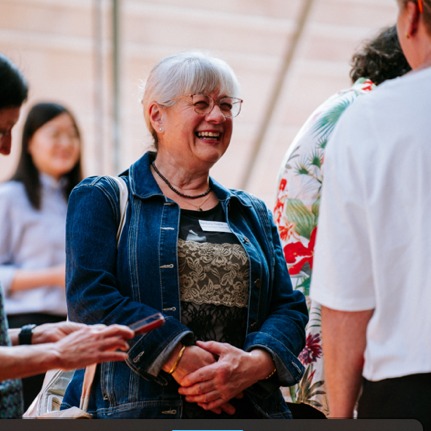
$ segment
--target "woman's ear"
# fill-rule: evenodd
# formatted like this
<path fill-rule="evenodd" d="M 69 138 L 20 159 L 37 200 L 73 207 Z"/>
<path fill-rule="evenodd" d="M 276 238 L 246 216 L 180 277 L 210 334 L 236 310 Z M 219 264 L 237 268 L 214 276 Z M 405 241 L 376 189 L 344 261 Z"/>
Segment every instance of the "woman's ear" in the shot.
<path fill-rule="evenodd" d="M 419 9 L 417 4 L 410 1 L 406 4 L 407 19 L 406 26 L 406 30 L 405 37 L 408 39 L 416 34 L 418 30 L 420 15 Z"/>
<path fill-rule="evenodd" d="M 149 118 L 153 127 L 156 132 L 156 133 L 163 132 L 163 114 L 160 106 L 155 102 L 149 107 Z"/>

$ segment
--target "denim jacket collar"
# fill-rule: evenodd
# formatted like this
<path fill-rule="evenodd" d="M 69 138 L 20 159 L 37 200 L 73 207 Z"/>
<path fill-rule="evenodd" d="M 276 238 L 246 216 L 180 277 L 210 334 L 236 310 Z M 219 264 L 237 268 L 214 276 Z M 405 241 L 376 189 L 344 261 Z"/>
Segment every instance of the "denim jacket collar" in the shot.
<path fill-rule="evenodd" d="M 155 159 L 156 153 L 150 151 L 129 167 L 129 171 L 125 171 L 122 175 L 129 172 L 130 184 L 131 193 L 136 196 L 142 199 L 146 199 L 155 196 L 162 196 L 165 200 L 170 199 L 165 197 L 153 176 L 150 167 L 153 160 Z M 212 189 L 220 201 L 226 205 L 233 199 L 238 200 L 240 204 L 246 207 L 250 207 L 250 205 L 243 197 L 238 195 L 233 191 L 226 188 L 210 177 L 209 179 Z"/>

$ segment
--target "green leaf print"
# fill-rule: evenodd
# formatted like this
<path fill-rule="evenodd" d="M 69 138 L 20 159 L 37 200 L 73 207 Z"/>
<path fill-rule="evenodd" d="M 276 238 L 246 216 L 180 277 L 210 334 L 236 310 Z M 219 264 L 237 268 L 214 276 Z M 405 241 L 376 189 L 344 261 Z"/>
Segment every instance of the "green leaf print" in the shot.
<path fill-rule="evenodd" d="M 292 402 L 296 403 L 297 395 L 296 393 L 298 385 L 294 385 L 289 387 L 290 395 Z"/>
<path fill-rule="evenodd" d="M 315 166 L 319 169 L 321 168 L 322 157 L 321 153 L 317 150 L 315 150 L 311 156 L 310 159 L 310 165 L 314 165 Z"/>
<path fill-rule="evenodd" d="M 288 199 L 285 204 L 285 213 L 288 220 L 292 223 L 296 223 L 296 227 L 295 229 L 298 233 L 300 235 L 305 238 L 310 239 L 311 234 L 317 223 L 317 219 L 315 215 L 307 209 L 301 200 L 297 199 Z"/>
<path fill-rule="evenodd" d="M 311 277 L 304 277 L 301 281 L 301 283 L 295 287 L 295 290 L 301 290 L 304 295 L 305 296 L 309 296 L 310 287 L 311 281 Z"/>
<path fill-rule="evenodd" d="M 296 166 L 296 174 L 299 175 L 311 175 L 311 171 L 310 173 L 309 168 L 310 166 L 309 161 L 307 158 L 303 157 L 301 161 L 300 160 Z"/>
<path fill-rule="evenodd" d="M 311 376 L 313 372 L 313 364 L 310 364 L 306 369 L 304 375 L 299 384 L 299 389 L 297 395 L 297 402 L 301 402 L 309 404 L 318 407 L 323 407 L 320 403 L 314 400 L 311 400 L 314 396 L 319 395 L 324 395 L 327 393 L 321 390 L 321 388 L 324 384 L 324 381 L 318 381 L 313 383 Z"/>
<path fill-rule="evenodd" d="M 322 139 L 317 142 L 317 146 L 321 149 L 324 150 L 326 147 L 327 143 L 327 139 L 323 138 L 325 139 Z"/>
<path fill-rule="evenodd" d="M 319 306 L 311 309 L 309 313 L 310 319 L 307 329 L 311 328 L 312 327 L 316 327 L 320 328 L 321 326 L 321 310 L 320 306 Z"/>
<path fill-rule="evenodd" d="M 317 120 L 313 128 L 312 132 L 322 139 L 326 138 L 333 130 L 337 122 L 347 107 L 351 104 L 354 99 L 352 98 L 350 99 L 345 99 L 340 101 Z"/>
<path fill-rule="evenodd" d="M 315 217 L 316 221 L 316 225 L 318 220 L 320 205 L 320 194 L 319 196 L 313 204 L 312 207 L 312 212 Z"/>

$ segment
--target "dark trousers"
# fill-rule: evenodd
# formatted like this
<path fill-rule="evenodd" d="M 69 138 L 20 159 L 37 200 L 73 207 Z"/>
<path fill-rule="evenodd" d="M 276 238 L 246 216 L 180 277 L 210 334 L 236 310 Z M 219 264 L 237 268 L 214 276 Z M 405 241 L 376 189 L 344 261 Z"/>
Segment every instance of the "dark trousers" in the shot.
<path fill-rule="evenodd" d="M 62 316 L 38 313 L 31 313 L 27 314 L 7 315 L 9 326 L 11 328 L 20 328 L 27 324 L 33 324 L 40 325 L 44 323 L 55 323 L 61 321 L 66 320 L 66 316 Z M 38 394 L 42 387 L 45 374 L 41 374 L 22 379 L 23 387 L 24 407 L 24 411 L 26 411 L 34 399 Z"/>
<path fill-rule="evenodd" d="M 417 374 L 374 382 L 363 379 L 363 390 L 359 401 L 358 410 L 358 418 L 369 419 L 416 419 L 420 421 L 423 426 L 424 431 L 431 431 L 431 373 L 425 374 Z"/>
<path fill-rule="evenodd" d="M 293 419 L 326 419 L 326 416 L 322 412 L 315 408 L 307 404 L 303 403 L 287 403 L 289 408 L 291 411 Z"/>

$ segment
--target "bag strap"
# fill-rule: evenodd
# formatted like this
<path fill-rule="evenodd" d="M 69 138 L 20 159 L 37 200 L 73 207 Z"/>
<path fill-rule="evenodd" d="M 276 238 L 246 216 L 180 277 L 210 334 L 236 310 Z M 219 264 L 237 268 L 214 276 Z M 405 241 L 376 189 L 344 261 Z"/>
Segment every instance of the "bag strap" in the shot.
<path fill-rule="evenodd" d="M 87 413 L 91 391 L 91 387 L 94 380 L 97 364 L 93 364 L 86 367 L 82 386 L 82 390 L 79 408 Z"/>
<path fill-rule="evenodd" d="M 115 181 L 118 186 L 119 190 L 120 221 L 118 226 L 116 238 L 117 238 L 117 250 L 118 248 L 121 236 L 124 226 L 125 222 L 128 203 L 128 198 L 129 192 L 128 187 L 124 179 L 120 177 L 108 176 Z M 96 372 L 97 364 L 93 364 L 86 367 L 84 375 L 80 404 L 79 408 L 87 413 L 88 408 L 89 400 L 91 392 L 91 388 Z"/>
<path fill-rule="evenodd" d="M 128 187 L 124 179 L 120 177 L 108 176 L 115 181 L 118 186 L 119 190 L 120 212 L 120 222 L 117 231 L 117 250 L 119 245 L 121 236 L 124 226 L 125 222 L 128 203 L 128 199 L 129 193 Z"/>
<path fill-rule="evenodd" d="M 124 226 L 125 222 L 128 203 L 128 198 L 129 192 L 128 187 L 125 180 L 120 177 L 109 176 L 117 185 L 119 190 L 120 214 L 120 221 L 118 226 L 116 238 L 117 238 L 117 249 L 119 244 L 119 243 Z M 91 388 L 93 383 L 96 371 L 97 364 L 93 364 L 86 367 L 83 380 L 80 404 L 79 408 L 84 411 L 87 412 L 91 392 Z"/>

